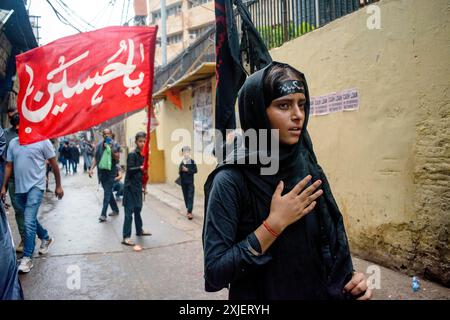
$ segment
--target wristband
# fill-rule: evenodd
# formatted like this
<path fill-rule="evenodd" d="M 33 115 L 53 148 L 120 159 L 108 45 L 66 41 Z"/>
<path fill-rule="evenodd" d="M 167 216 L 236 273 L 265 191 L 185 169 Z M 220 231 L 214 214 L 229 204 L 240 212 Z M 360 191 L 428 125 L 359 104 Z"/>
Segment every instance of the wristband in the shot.
<path fill-rule="evenodd" d="M 269 233 L 270 233 L 276 238 L 280 235 L 272 229 L 268 224 L 265 219 L 263 222 L 263 225 Z"/>

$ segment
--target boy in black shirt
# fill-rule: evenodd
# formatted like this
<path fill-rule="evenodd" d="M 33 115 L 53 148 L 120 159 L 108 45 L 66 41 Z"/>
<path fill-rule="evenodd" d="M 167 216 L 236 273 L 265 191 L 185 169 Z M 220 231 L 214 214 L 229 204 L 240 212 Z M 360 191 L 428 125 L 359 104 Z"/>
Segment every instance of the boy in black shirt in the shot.
<path fill-rule="evenodd" d="M 186 146 L 182 148 L 183 157 L 185 157 L 180 164 L 179 169 L 182 190 L 185 203 L 187 210 L 187 216 L 190 221 L 193 217 L 192 212 L 193 208 L 194 192 L 195 192 L 194 181 L 194 176 L 197 172 L 197 167 L 194 161 L 190 156 L 190 146 Z"/>

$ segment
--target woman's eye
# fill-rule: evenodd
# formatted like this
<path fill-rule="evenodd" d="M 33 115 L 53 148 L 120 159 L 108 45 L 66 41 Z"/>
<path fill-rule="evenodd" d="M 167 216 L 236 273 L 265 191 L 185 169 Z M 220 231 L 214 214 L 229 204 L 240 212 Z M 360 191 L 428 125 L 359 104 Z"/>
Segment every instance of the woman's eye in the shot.
<path fill-rule="evenodd" d="M 281 104 L 280 103 L 279 108 L 284 110 L 289 108 L 289 105 L 286 103 L 282 103 L 284 104 Z"/>

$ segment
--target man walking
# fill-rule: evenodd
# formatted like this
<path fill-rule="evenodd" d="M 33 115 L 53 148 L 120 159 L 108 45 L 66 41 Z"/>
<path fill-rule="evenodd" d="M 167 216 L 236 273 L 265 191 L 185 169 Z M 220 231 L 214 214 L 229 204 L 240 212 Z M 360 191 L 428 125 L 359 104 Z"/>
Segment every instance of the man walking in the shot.
<path fill-rule="evenodd" d="M 78 147 L 75 143 L 71 143 L 69 148 L 70 160 L 70 165 L 72 169 L 73 174 L 76 174 L 77 172 L 77 167 L 79 162 L 80 154 Z"/>
<path fill-rule="evenodd" d="M 117 161 L 113 154 L 119 150 L 120 152 L 120 147 L 112 139 L 112 134 L 110 129 L 103 129 L 103 140 L 97 146 L 91 168 L 89 172 L 89 177 L 92 177 L 94 168 L 98 167 L 97 171 L 99 179 L 104 191 L 103 207 L 99 218 L 99 222 L 103 222 L 107 221 L 106 214 L 109 204 L 114 211 L 108 215 L 112 216 L 116 216 L 119 214 L 119 210 L 113 194 L 113 188 L 116 176 L 116 168 Z M 104 155 L 111 158 L 107 159 L 110 164 L 110 168 L 101 167 L 100 165 L 102 158 Z"/>
<path fill-rule="evenodd" d="M 19 232 L 20 238 L 21 238 L 20 242 L 16 248 L 16 252 L 23 253 L 25 235 L 24 218 L 23 211 L 19 207 L 16 200 L 15 193 L 14 170 L 12 170 L 11 174 L 10 179 L 6 182 L 8 186 L 8 190 L 12 205 L 14 209 L 15 213 L 15 217 Z M 5 157 L 6 159 L 7 150 L 10 143 L 14 138 L 18 137 L 19 115 L 16 111 L 9 119 L 11 126 L 5 130 L 6 140 L 6 144 Z"/>
<path fill-rule="evenodd" d="M 63 164 L 63 171 L 65 168 L 65 173 L 67 176 L 70 172 L 71 162 L 70 151 L 69 142 L 67 141 L 65 141 L 63 145 L 60 149 L 60 157 L 62 158 Z"/>
<path fill-rule="evenodd" d="M 33 266 L 32 259 L 35 246 L 36 233 L 41 242 L 39 254 L 46 254 L 50 246 L 54 241 L 39 222 L 37 216 L 45 188 L 46 159 L 50 164 L 55 176 L 56 184 L 55 193 L 58 199 L 62 198 L 64 194 L 61 184 L 60 172 L 56 160 L 55 149 L 49 140 L 42 141 L 27 145 L 20 145 L 18 138 L 13 138 L 9 145 L 7 155 L 7 161 L 5 171 L 5 177 L 1 191 L 2 199 L 6 195 L 7 183 L 14 169 L 16 201 L 19 208 L 23 211 L 25 234 L 23 256 L 19 266 L 19 271 L 23 273 L 28 273 Z"/>

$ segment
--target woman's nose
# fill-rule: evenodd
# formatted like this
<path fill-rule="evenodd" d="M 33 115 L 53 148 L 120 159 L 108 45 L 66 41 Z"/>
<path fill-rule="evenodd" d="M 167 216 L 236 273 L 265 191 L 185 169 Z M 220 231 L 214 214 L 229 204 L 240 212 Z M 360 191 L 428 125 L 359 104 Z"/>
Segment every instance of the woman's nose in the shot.
<path fill-rule="evenodd" d="M 301 107 L 297 105 L 293 108 L 292 109 L 292 117 L 291 117 L 293 120 L 302 119 L 304 115 L 303 107 L 302 109 Z"/>

